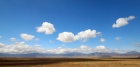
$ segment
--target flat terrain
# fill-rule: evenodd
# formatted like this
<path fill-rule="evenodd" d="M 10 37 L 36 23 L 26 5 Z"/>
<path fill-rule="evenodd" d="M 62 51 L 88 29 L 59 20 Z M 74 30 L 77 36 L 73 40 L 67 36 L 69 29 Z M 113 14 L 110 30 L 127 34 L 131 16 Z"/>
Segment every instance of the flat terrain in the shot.
<path fill-rule="evenodd" d="M 0 67 L 140 67 L 140 58 L 0 58 Z"/>

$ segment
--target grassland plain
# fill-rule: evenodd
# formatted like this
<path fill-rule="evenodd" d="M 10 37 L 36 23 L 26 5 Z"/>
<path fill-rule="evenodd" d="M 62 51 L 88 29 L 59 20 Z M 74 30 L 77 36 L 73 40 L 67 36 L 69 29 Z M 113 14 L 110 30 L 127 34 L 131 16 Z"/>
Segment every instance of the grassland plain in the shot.
<path fill-rule="evenodd" d="M 140 58 L 0 58 L 0 67 L 140 67 Z"/>

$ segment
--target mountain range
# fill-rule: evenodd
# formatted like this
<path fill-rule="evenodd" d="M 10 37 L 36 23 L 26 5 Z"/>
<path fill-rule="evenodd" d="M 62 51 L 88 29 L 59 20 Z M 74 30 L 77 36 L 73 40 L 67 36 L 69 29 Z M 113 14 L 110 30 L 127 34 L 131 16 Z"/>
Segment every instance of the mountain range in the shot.
<path fill-rule="evenodd" d="M 117 52 L 106 53 L 98 52 L 86 54 L 82 53 L 73 53 L 59 54 L 54 54 L 40 53 L 36 53 L 22 54 L 12 54 L 4 53 L 0 53 L 0 57 L 24 57 L 33 58 L 31 57 L 38 58 L 42 57 L 40 58 L 45 57 L 93 57 L 104 58 L 117 57 L 140 57 L 140 52 L 132 51 L 125 53 L 115 53 Z"/>

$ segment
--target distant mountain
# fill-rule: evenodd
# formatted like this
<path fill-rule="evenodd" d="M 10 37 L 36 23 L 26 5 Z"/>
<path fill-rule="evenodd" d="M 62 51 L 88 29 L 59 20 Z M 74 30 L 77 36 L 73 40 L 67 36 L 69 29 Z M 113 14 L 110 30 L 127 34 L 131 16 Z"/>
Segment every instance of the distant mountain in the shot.
<path fill-rule="evenodd" d="M 35 56 L 40 54 L 37 53 L 25 54 L 12 54 L 4 53 L 0 53 L 0 57 L 37 57 Z"/>
<path fill-rule="evenodd" d="M 132 56 L 140 56 L 140 52 L 132 51 L 125 53 L 125 55 Z"/>
<path fill-rule="evenodd" d="M 100 57 L 105 58 L 117 56 L 122 56 L 126 57 L 129 56 L 127 57 L 131 56 L 135 56 L 139 57 L 140 56 L 140 52 L 132 51 L 125 53 L 122 54 L 114 52 L 110 53 L 108 53 L 96 52 L 87 54 L 75 52 L 71 53 L 61 54 L 54 54 L 40 53 L 36 53 L 22 54 L 12 54 L 4 53 L 0 53 L 0 57 L 30 57 L 28 58 L 33 57 L 81 57 L 79 56 L 84 57 L 92 56 L 95 57 Z"/>

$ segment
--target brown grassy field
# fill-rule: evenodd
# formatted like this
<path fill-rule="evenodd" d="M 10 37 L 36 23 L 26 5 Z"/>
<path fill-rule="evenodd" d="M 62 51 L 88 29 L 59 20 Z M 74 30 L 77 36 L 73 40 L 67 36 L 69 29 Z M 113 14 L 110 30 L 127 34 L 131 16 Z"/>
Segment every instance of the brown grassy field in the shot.
<path fill-rule="evenodd" d="M 138 58 L 0 58 L 0 67 L 140 67 L 140 59 Z"/>

